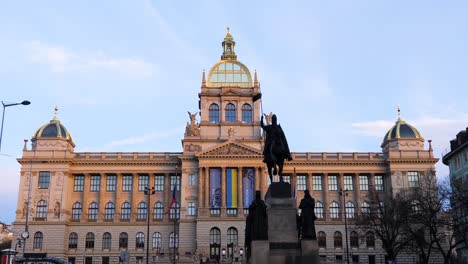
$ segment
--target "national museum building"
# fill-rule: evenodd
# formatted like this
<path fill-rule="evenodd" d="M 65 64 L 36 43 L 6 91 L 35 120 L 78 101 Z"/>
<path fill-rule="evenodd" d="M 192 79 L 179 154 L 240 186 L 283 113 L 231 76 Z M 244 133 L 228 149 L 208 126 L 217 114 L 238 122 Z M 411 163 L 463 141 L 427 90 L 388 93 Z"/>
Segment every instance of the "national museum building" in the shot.
<path fill-rule="evenodd" d="M 22 157 L 17 160 L 21 165 L 18 203 L 13 230 L 16 241 L 27 230 L 25 251 L 26 256 L 44 256 L 60 258 L 73 263 L 117 263 L 123 259 L 131 263 L 145 263 L 148 237 L 150 262 L 171 263 L 175 255 L 177 263 L 192 263 L 196 260 L 219 259 L 224 262 L 242 261 L 244 254 L 244 229 L 248 206 L 253 201 L 255 190 L 266 193 L 269 183 L 262 153 L 264 139 L 260 125 L 261 110 L 260 87 L 256 72 L 252 74 L 246 66 L 237 60 L 235 41 L 228 31 L 223 41 L 221 60 L 214 65 L 207 74 L 203 72 L 198 104 L 199 112 L 191 114 L 185 132 L 181 131 L 183 149 L 179 152 L 74 152 L 75 141 L 57 116 L 36 131 L 31 140 L 31 147 L 25 139 Z M 285 163 L 283 173 L 297 195 L 297 202 L 303 197 L 302 191 L 308 189 L 315 200 L 316 227 L 320 256 L 323 262 L 334 263 L 344 259 L 346 252 L 345 215 L 351 227 L 357 213 L 368 208 L 367 195 L 372 188 L 381 193 L 396 193 L 399 189 L 417 186 L 422 176 L 435 175 L 435 158 L 429 141 L 428 146 L 418 130 L 399 118 L 383 137 L 381 152 L 296 152 L 292 149 L 292 160 Z M 352 228 L 348 228 L 350 254 L 361 263 L 383 263 L 385 254 L 379 240 L 370 232 L 362 239 Z M 144 194 L 147 187 L 154 188 L 154 194 Z M 348 190 L 348 196 L 339 196 L 340 189 Z M 176 199 L 169 210 L 174 192 Z M 150 218 L 149 233 L 147 229 L 148 213 Z"/>

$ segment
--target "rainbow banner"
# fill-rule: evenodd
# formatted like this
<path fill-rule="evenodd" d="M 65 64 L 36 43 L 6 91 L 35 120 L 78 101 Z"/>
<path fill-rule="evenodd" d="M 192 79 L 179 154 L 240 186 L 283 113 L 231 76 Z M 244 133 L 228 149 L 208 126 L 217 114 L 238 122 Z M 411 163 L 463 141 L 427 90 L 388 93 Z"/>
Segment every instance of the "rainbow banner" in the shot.
<path fill-rule="evenodd" d="M 254 168 L 245 168 L 243 171 L 243 196 L 244 198 L 243 203 L 243 207 L 245 208 L 249 208 L 254 199 L 255 188 L 255 184 L 254 179 L 255 179 L 254 175 Z"/>
<path fill-rule="evenodd" d="M 209 172 L 210 180 L 210 208 L 220 208 L 221 206 L 221 169 L 217 168 L 210 168 Z"/>
<path fill-rule="evenodd" d="M 238 206 L 238 196 L 237 187 L 238 189 L 237 180 L 237 169 L 233 168 L 228 168 L 226 171 L 226 199 L 227 205 L 226 203 L 227 208 L 237 208 Z"/>

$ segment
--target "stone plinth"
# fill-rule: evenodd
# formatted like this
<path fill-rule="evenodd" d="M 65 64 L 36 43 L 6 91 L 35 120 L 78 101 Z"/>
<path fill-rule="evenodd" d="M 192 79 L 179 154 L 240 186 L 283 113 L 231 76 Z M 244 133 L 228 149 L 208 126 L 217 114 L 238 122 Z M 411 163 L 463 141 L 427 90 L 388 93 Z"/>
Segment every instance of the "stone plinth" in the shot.
<path fill-rule="evenodd" d="M 256 241 L 252 241 L 251 244 L 251 256 L 249 260 L 249 264 L 259 264 L 268 263 L 269 261 L 270 250 L 269 247 L 269 241 L 267 240 L 258 240 Z"/>
<path fill-rule="evenodd" d="M 268 218 L 268 237 L 270 242 L 275 243 L 297 243 L 298 241 L 296 223 L 296 212 L 297 214 L 296 206 L 294 198 L 275 198 L 267 197 L 266 203 L 270 206 L 267 210 Z"/>

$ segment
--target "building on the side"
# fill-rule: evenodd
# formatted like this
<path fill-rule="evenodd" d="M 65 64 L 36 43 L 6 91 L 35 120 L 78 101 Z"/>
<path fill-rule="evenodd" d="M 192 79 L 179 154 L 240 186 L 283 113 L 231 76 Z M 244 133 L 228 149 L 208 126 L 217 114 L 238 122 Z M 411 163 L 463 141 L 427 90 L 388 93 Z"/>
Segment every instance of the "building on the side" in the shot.
<path fill-rule="evenodd" d="M 450 141 L 450 152 L 449 152 L 443 156 L 443 163 L 449 167 L 450 175 L 449 175 L 455 199 L 453 199 L 452 209 L 454 221 L 457 223 L 458 230 L 454 230 L 454 232 L 458 232 L 462 237 L 458 238 L 464 241 L 468 239 L 468 206 L 467 202 L 468 196 L 468 126 L 466 130 L 460 131 L 456 136 L 456 138 Z M 466 243 L 462 243 L 457 249 L 457 254 L 460 260 L 464 263 L 468 262 L 468 246 Z"/>
<path fill-rule="evenodd" d="M 75 152 L 75 141 L 57 116 L 36 131 L 30 145 L 25 141 L 22 157 L 17 160 L 21 165 L 18 205 L 13 229 L 16 238 L 26 230 L 30 233 L 25 246 L 26 256 L 45 255 L 65 259 L 72 263 L 118 263 L 120 256 L 129 256 L 130 263 L 144 262 L 146 255 L 146 221 L 148 212 L 150 219 L 150 262 L 169 263 L 175 251 L 178 263 L 193 263 L 195 255 L 203 260 L 218 259 L 227 262 L 243 257 L 245 218 L 255 190 L 260 190 L 264 195 L 270 183 L 262 159 L 263 136 L 260 125 L 260 100 L 253 101 L 260 91 L 259 77 L 237 59 L 234 39 L 228 31 L 222 43 L 223 50 L 221 58 L 207 73 L 203 72 L 198 101 L 199 114 L 192 112 L 182 140 L 183 149 L 179 152 Z M 302 199 L 302 191 L 308 189 L 316 200 L 317 230 L 319 253 L 323 262 L 334 263 L 344 259 L 345 245 L 344 211 L 351 225 L 357 212 L 368 206 L 367 193 L 372 187 L 379 192 L 393 193 L 401 189 L 416 186 L 422 177 L 435 174 L 435 159 L 431 146 L 427 146 L 420 132 L 399 117 L 385 136 L 378 152 L 292 152 L 293 160 L 285 163 L 284 176 L 298 193 L 297 200 Z M 354 260 L 360 263 L 384 263 L 384 254 L 380 241 L 371 233 L 366 239 L 360 239 L 356 232 L 349 232 L 349 248 Z M 149 205 L 144 191 L 147 186 L 155 188 L 155 194 L 150 196 Z M 165 214 L 176 188 L 176 201 L 169 213 Z M 339 189 L 348 189 L 345 204 L 339 194 Z M 403 257 L 399 263 L 406 263 Z"/>

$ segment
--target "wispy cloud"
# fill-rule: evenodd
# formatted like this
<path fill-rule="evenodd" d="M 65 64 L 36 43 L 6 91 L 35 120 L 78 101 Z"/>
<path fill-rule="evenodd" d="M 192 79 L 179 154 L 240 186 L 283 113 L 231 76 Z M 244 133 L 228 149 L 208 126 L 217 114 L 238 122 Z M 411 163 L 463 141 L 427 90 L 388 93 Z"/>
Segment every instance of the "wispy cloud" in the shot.
<path fill-rule="evenodd" d="M 147 78 L 155 75 L 158 71 L 157 66 L 153 64 L 137 58 L 114 58 L 100 52 L 94 52 L 90 53 L 82 52 L 74 52 L 62 46 L 48 44 L 38 41 L 32 41 L 23 45 L 30 62 L 37 64 L 42 64 L 47 65 L 52 72 L 58 74 L 73 72 L 82 72 L 89 73 L 100 72 L 98 73 L 107 72 L 133 77 L 140 77 Z"/>
<path fill-rule="evenodd" d="M 169 138 L 176 136 L 180 137 L 181 133 L 184 131 L 184 127 L 178 127 L 176 128 L 170 129 L 162 131 L 154 132 L 149 134 L 137 136 L 130 137 L 122 139 L 115 140 L 110 142 L 103 147 L 106 149 L 112 149 L 112 148 L 125 146 L 141 144 L 145 144 Z"/>

